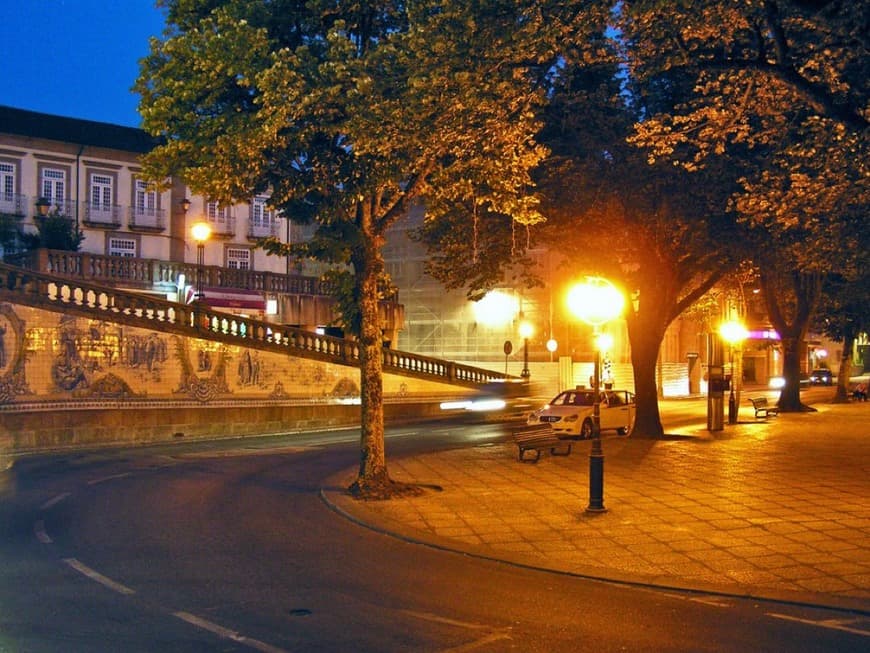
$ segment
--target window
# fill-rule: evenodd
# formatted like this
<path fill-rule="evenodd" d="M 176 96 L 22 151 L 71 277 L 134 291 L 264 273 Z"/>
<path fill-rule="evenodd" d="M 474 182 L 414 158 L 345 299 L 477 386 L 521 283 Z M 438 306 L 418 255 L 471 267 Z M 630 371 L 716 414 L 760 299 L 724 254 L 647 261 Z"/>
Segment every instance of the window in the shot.
<path fill-rule="evenodd" d="M 110 176 L 98 174 L 91 174 L 90 194 L 91 206 L 98 209 L 105 210 L 110 210 L 112 205 L 113 187 L 113 180 Z"/>
<path fill-rule="evenodd" d="M 138 215 L 147 215 L 151 216 L 155 215 L 157 206 L 157 192 L 153 190 L 149 190 L 147 183 L 141 180 L 135 180 L 135 199 L 134 197 L 135 210 Z"/>
<path fill-rule="evenodd" d="M 226 223 L 228 218 L 230 217 L 230 207 L 221 206 L 216 202 L 208 202 L 206 206 L 206 211 L 209 222 L 222 223 Z"/>
<path fill-rule="evenodd" d="M 0 196 L 4 202 L 9 202 L 13 200 L 15 185 L 15 178 L 16 168 L 12 163 L 0 163 L 0 193 L 3 193 Z"/>
<path fill-rule="evenodd" d="M 255 197 L 251 206 L 251 221 L 254 226 L 263 227 L 269 227 L 274 223 L 275 217 L 275 212 L 267 207 L 267 198 L 263 197 Z"/>
<path fill-rule="evenodd" d="M 59 205 L 63 203 L 66 197 L 65 189 L 66 183 L 66 174 L 63 169 L 49 168 L 43 168 L 41 172 L 41 196 L 47 199 L 54 205 Z"/>
<path fill-rule="evenodd" d="M 227 248 L 227 268 L 243 270 L 250 270 L 250 250 L 237 248 Z"/>
<path fill-rule="evenodd" d="M 135 240 L 120 238 L 109 238 L 109 256 L 136 257 L 137 253 L 137 245 Z"/>

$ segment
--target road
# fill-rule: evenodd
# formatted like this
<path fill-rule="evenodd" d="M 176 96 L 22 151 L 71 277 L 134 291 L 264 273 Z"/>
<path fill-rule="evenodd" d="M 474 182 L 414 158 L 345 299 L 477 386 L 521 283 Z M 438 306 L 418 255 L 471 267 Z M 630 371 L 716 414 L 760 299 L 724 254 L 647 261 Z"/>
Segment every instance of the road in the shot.
<path fill-rule="evenodd" d="M 0 653 L 142 651 L 391 652 L 606 651 L 864 651 L 868 645 L 866 634 L 836 627 L 845 617 L 838 612 L 597 582 L 473 558 L 392 539 L 351 522 L 329 509 L 320 496 L 323 480 L 356 463 L 356 432 L 339 431 L 257 441 L 233 441 L 71 454 L 20 461 L 8 474 L 0 510 Z M 498 427 L 444 422 L 390 429 L 388 456 L 398 456 L 501 439 Z M 698 421 L 698 406 L 681 405 L 673 420 Z"/>

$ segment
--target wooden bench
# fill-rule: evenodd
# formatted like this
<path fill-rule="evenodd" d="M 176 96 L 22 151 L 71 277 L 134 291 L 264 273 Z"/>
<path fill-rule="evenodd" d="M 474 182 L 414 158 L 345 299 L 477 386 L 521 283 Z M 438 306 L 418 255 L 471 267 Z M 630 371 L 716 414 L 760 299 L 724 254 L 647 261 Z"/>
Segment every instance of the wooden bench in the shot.
<path fill-rule="evenodd" d="M 769 405 L 766 397 L 760 397 L 758 398 L 748 398 L 749 402 L 752 403 L 755 413 L 755 418 L 766 418 L 769 416 L 778 416 L 778 408 L 774 406 Z"/>
<path fill-rule="evenodd" d="M 515 442 L 518 448 L 518 461 L 527 462 L 537 463 L 540 457 L 541 450 L 549 449 L 551 455 L 559 455 L 566 456 L 570 454 L 573 442 L 560 439 L 549 424 L 543 423 L 525 426 L 514 429 L 513 434 Z M 525 458 L 525 451 L 532 451 L 536 454 L 534 458 Z"/>

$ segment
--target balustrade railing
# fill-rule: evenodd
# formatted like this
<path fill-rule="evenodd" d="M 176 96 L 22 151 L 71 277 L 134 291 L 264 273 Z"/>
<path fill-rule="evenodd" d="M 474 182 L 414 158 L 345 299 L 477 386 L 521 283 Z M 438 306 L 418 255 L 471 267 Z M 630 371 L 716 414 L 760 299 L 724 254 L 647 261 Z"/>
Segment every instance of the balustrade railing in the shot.
<path fill-rule="evenodd" d="M 30 202 L 27 195 L 0 190 L 0 213 L 24 217 L 26 210 Z"/>
<path fill-rule="evenodd" d="M 360 366 L 360 345 L 355 341 L 234 315 L 211 309 L 200 303 L 182 304 L 135 293 L 38 272 L 0 263 L 0 300 L 32 306 L 56 312 L 71 313 L 85 317 L 222 342 L 238 346 L 277 352 L 349 366 Z M 390 349 L 382 349 L 384 371 L 460 385 L 473 386 L 505 377 L 497 372 Z"/>
<path fill-rule="evenodd" d="M 31 252 L 7 256 L 7 262 L 38 272 L 46 272 L 60 276 L 111 284 L 120 281 L 138 287 L 149 287 L 153 288 L 175 286 L 183 273 L 188 282 L 198 278 L 196 264 L 130 257 L 111 256 L 58 250 L 39 249 Z M 202 266 L 203 285 L 209 287 L 248 289 L 268 293 L 300 294 L 330 296 L 331 285 L 317 277 L 225 268 L 214 266 Z"/>

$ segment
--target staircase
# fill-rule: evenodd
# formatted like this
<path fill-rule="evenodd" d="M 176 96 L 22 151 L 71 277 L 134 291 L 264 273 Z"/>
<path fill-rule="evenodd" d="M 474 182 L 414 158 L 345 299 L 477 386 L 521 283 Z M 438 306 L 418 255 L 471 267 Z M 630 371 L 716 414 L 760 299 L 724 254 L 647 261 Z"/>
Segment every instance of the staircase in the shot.
<path fill-rule="evenodd" d="M 319 334 L 297 328 L 226 314 L 199 303 L 183 304 L 134 292 L 121 290 L 83 280 L 60 277 L 6 264 L 0 264 L 0 301 L 29 306 L 51 311 L 160 331 L 190 337 L 354 367 L 359 367 L 360 346 L 352 340 Z M 506 376 L 496 372 L 444 360 L 383 348 L 383 368 L 385 372 L 468 387 L 474 387 Z"/>

